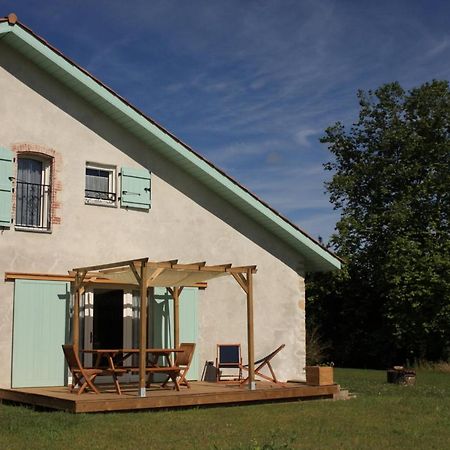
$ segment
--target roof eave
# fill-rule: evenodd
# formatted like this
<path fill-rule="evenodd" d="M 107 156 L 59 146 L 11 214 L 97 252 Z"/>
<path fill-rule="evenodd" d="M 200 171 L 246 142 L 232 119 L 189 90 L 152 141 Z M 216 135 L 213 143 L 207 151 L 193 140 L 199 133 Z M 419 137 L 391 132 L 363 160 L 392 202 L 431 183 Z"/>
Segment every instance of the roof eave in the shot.
<path fill-rule="evenodd" d="M 7 33 L 13 32 L 16 37 L 36 51 L 44 58 L 52 63 L 81 84 L 86 89 L 100 97 L 109 105 L 121 112 L 126 117 L 132 119 L 134 127 L 142 128 L 160 141 L 165 146 L 176 152 L 175 158 L 184 163 L 189 162 L 195 176 L 200 170 L 210 184 L 221 189 L 226 188 L 237 203 L 242 203 L 252 207 L 252 216 L 265 223 L 269 218 L 271 231 L 289 244 L 305 258 L 305 271 L 325 271 L 341 269 L 341 260 L 331 252 L 323 247 L 310 236 L 257 197 L 251 192 L 203 157 L 117 94 L 112 90 L 76 64 L 25 26 L 18 22 L 14 25 L 9 24 L 6 18 L 0 21 L 0 38 Z"/>

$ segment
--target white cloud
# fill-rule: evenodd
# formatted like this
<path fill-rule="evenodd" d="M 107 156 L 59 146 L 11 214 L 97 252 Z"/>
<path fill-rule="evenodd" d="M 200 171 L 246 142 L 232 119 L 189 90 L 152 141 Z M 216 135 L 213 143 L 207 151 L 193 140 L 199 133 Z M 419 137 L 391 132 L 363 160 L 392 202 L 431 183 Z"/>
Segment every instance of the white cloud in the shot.
<path fill-rule="evenodd" d="M 248 169 L 237 170 L 232 172 L 241 181 L 259 196 L 268 202 L 271 206 L 289 216 L 293 212 L 304 209 L 317 208 L 329 208 L 328 198 L 324 191 L 322 180 L 322 174 L 323 170 L 320 165 L 309 165 L 301 166 L 293 166 L 259 167 L 252 170 Z"/>
<path fill-rule="evenodd" d="M 295 134 L 295 139 L 298 144 L 303 147 L 310 147 L 311 144 L 310 139 L 312 136 L 316 136 L 320 133 L 324 131 L 320 129 L 303 129 L 298 131 Z"/>
<path fill-rule="evenodd" d="M 309 217 L 295 220 L 296 225 L 297 225 L 302 229 L 315 238 L 322 237 L 324 242 L 328 242 L 331 235 L 334 231 L 334 227 L 329 225 L 335 223 L 339 218 L 339 214 L 335 211 L 328 211 L 315 214 L 310 214 Z"/>

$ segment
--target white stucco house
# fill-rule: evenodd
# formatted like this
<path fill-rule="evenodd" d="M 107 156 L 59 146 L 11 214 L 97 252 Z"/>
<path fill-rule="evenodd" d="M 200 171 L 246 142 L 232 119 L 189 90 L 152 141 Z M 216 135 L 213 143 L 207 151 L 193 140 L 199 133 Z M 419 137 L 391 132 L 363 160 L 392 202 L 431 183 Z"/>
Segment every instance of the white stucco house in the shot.
<path fill-rule="evenodd" d="M 266 354 L 281 344 L 287 345 L 273 363 L 279 379 L 301 379 L 305 363 L 305 293 L 304 276 L 307 271 L 327 271 L 340 269 L 340 260 L 299 228 L 151 119 L 10 15 L 0 21 L 0 288 L 0 388 L 63 385 L 65 378 L 61 344 L 69 338 L 72 307 L 69 270 L 78 267 L 148 256 L 153 260 L 206 261 L 211 264 L 257 265 L 257 273 L 254 277 L 254 327 L 256 356 Z M 181 340 L 196 341 L 197 347 L 191 378 L 200 377 L 204 362 L 215 358 L 216 343 L 239 342 L 246 346 L 245 304 L 239 286 L 223 278 L 201 287 L 186 287 L 180 312 Z M 96 345 L 124 347 L 136 346 L 136 317 L 140 314 L 135 290 L 129 286 L 90 283 L 84 292 L 80 314 L 80 346 L 88 348 Z M 171 345 L 170 317 L 171 299 L 164 289 L 151 289 L 149 293 L 149 345 Z"/>

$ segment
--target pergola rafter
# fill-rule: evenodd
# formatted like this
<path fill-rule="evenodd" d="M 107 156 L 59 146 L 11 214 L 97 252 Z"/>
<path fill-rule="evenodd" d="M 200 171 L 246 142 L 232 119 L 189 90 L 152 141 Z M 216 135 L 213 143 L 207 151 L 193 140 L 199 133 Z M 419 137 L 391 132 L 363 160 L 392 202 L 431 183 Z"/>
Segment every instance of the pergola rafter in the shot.
<path fill-rule="evenodd" d="M 75 268 L 69 273 L 74 275 L 74 287 L 75 293 L 73 325 L 73 344 L 76 350 L 79 351 L 79 315 L 80 299 L 86 283 L 98 277 L 116 283 L 133 284 L 139 286 L 141 300 L 140 305 L 139 364 L 139 396 L 146 397 L 146 380 L 147 314 L 147 292 L 149 287 L 166 287 L 171 294 L 174 302 L 174 341 L 175 347 L 179 347 L 179 305 L 181 292 L 185 286 L 190 286 L 223 276 L 230 275 L 235 279 L 246 295 L 247 301 L 247 333 L 248 347 L 249 389 L 255 389 L 254 372 L 254 336 L 253 313 L 253 275 L 257 270 L 255 265 L 233 267 L 230 263 L 218 265 L 206 265 L 206 261 L 179 264 L 177 260 L 154 262 L 145 257 L 137 259 L 99 265 Z"/>

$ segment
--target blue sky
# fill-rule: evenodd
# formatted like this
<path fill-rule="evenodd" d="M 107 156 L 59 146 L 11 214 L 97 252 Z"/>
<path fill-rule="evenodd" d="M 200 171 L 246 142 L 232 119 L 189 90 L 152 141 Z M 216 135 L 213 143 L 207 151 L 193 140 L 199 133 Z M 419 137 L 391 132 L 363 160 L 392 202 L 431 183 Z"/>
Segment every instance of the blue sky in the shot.
<path fill-rule="evenodd" d="M 326 147 L 318 142 L 325 128 L 338 120 L 350 124 L 356 117 L 358 106 L 355 95 L 358 89 L 373 89 L 386 82 L 398 81 L 407 89 L 429 80 L 450 78 L 450 2 L 434 0 L 423 1 L 239 0 L 132 0 L 12 1 L 0 0 L 2 16 L 15 11 L 20 20 L 214 163 L 223 169 L 315 237 L 322 236 L 326 241 L 333 231 L 338 215 L 329 203 L 323 184 L 329 175 L 321 167 L 330 157 Z"/>

